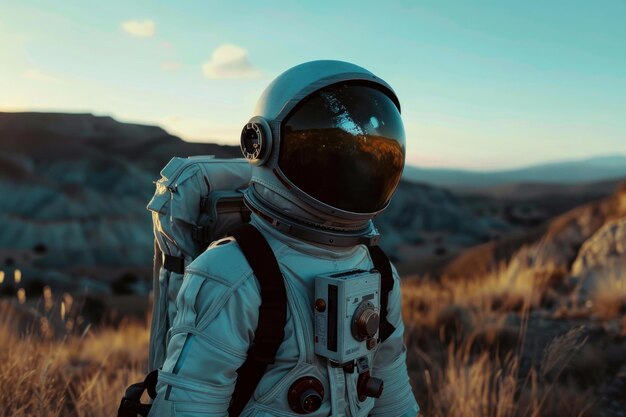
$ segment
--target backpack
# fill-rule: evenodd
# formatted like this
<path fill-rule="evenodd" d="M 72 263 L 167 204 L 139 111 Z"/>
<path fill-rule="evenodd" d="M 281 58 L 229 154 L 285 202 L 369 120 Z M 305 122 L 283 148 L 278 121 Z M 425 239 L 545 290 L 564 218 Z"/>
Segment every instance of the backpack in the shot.
<path fill-rule="evenodd" d="M 155 245 L 153 279 L 153 306 L 150 338 L 149 369 L 153 370 L 161 367 L 165 359 L 165 351 L 167 340 L 167 333 L 173 322 L 176 312 L 176 297 L 181 286 L 185 267 L 206 249 L 211 242 L 225 236 L 236 227 L 249 221 L 249 212 L 243 202 L 242 190 L 248 186 L 251 174 L 250 164 L 244 159 L 219 159 L 212 156 L 196 156 L 187 158 L 174 157 L 160 172 L 161 177 L 156 183 L 155 193 L 147 207 L 152 216 Z"/>
<path fill-rule="evenodd" d="M 150 334 L 149 373 L 143 382 L 131 385 L 126 391 L 118 410 L 118 417 L 148 416 L 151 404 L 141 404 L 140 399 L 146 389 L 151 398 L 155 399 L 158 370 L 164 364 L 168 332 L 176 315 L 176 298 L 182 284 L 185 268 L 215 240 L 228 236 L 235 238 L 260 284 L 261 300 L 258 323 L 253 341 L 247 352 L 247 359 L 237 371 L 238 376 L 229 411 L 229 417 L 237 417 L 248 402 L 269 364 L 273 363 L 277 351 L 284 337 L 284 325 L 286 321 L 287 299 L 281 272 L 272 250 L 261 234 L 249 222 L 250 212 L 243 201 L 243 190 L 248 186 L 252 169 L 246 159 L 219 159 L 212 156 L 196 156 L 185 158 L 174 157 L 161 171 L 161 178 L 155 182 L 156 190 L 147 207 L 152 216 L 155 239 L 155 251 L 153 275 L 153 307 Z M 368 246 L 376 269 L 381 273 L 381 340 L 386 339 L 395 329 L 387 322 L 387 297 L 393 286 L 393 280 L 390 261 L 378 246 Z"/>
<path fill-rule="evenodd" d="M 238 416 L 243 409 L 263 375 L 268 364 L 273 363 L 276 352 L 284 337 L 284 326 L 287 306 L 286 293 L 278 264 L 269 245 L 258 230 L 248 224 L 250 212 L 243 202 L 243 191 L 248 185 L 251 174 L 250 164 L 244 159 L 219 159 L 212 156 L 195 156 L 186 158 L 173 158 L 161 171 L 161 177 L 156 183 L 156 192 L 146 208 L 151 212 L 155 239 L 155 252 L 153 268 L 153 307 L 150 333 L 149 364 L 151 371 L 142 382 L 131 385 L 126 391 L 118 410 L 118 417 L 147 416 L 152 405 L 141 403 L 141 397 L 146 390 L 153 400 L 156 396 L 156 386 L 159 370 L 164 362 L 169 329 L 177 313 L 176 299 L 182 284 L 185 268 L 215 240 L 227 236 L 234 236 L 260 283 L 262 304 L 259 313 L 259 321 L 252 344 L 248 350 L 248 358 L 237 371 L 239 375 L 229 410 L 230 416 Z"/>

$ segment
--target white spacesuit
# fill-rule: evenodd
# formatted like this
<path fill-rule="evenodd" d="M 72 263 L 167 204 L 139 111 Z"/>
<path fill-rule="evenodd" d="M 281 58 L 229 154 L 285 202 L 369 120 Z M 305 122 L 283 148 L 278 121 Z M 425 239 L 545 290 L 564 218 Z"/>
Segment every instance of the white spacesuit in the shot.
<path fill-rule="evenodd" d="M 288 301 L 284 340 L 240 416 L 349 416 L 414 417 L 420 412 L 410 386 L 406 366 L 399 278 L 393 269 L 393 288 L 389 294 L 386 319 L 391 329 L 381 343 L 369 337 L 366 353 L 361 359 L 369 364 L 371 376 L 384 382 L 382 393 L 366 394 L 359 392 L 359 372 L 316 353 L 317 335 L 315 281 L 320 276 L 347 271 L 372 271 L 374 264 L 366 245 L 376 244 L 378 234 L 371 220 L 386 207 L 399 181 L 404 164 L 405 142 L 398 101 L 391 87 L 365 69 L 341 61 L 315 61 L 292 68 L 278 77 L 263 93 L 254 116 L 242 131 L 242 151 L 253 166 L 251 184 L 244 197 L 252 212 L 251 223 L 269 243 L 283 275 Z M 227 417 L 239 368 L 244 362 L 256 328 L 261 301 L 259 285 L 237 242 L 228 238 L 214 243 L 187 268 L 177 301 L 178 313 L 171 328 L 166 360 L 158 376 L 157 395 L 150 412 L 150 417 Z M 308 387 L 318 387 L 319 401 L 304 411 L 291 397 L 294 385 L 305 377 L 316 383 Z"/>

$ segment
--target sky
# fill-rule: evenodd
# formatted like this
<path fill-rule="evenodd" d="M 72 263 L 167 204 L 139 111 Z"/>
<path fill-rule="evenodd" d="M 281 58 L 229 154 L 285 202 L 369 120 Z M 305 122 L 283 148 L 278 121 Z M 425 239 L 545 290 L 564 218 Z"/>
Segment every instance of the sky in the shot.
<path fill-rule="evenodd" d="M 237 144 L 242 126 L 251 116 L 257 98 L 272 79 L 295 64 L 318 59 L 338 59 L 360 64 L 388 82 L 398 92 L 407 134 L 407 163 L 425 167 L 449 167 L 483 170 L 513 168 L 550 161 L 626 153 L 626 1 L 533 0 L 333 1 L 328 0 L 180 1 L 0 0 L 0 111 L 38 111 L 83 112 L 112 116 L 121 121 L 158 125 L 187 140 Z"/>

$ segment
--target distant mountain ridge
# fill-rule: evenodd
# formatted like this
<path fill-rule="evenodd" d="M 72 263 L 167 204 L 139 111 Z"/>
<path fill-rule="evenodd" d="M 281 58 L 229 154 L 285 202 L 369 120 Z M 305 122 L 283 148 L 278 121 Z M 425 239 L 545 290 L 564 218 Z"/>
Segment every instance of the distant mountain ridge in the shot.
<path fill-rule="evenodd" d="M 100 156 L 107 160 L 113 157 L 133 164 L 151 172 L 158 172 L 172 156 L 212 154 L 222 157 L 240 157 L 241 153 L 238 146 L 219 145 L 210 143 L 186 142 L 180 138 L 170 134 L 161 127 L 119 122 L 108 116 L 96 116 L 92 114 L 40 113 L 31 112 L 21 113 L 0 113 L 0 156 L 17 155 L 27 156 L 34 162 L 52 161 L 56 158 L 65 160 L 72 159 L 96 158 Z"/>
<path fill-rule="evenodd" d="M 433 185 L 453 188 L 464 187 L 482 188 L 514 183 L 561 184 L 572 184 L 593 182 L 626 178 L 626 155 L 610 155 L 570 161 L 564 161 L 542 164 L 512 170 L 492 171 L 474 171 L 454 169 L 443 169 L 421 168 L 409 165 L 405 169 L 403 179 L 415 182 L 427 183 Z"/>
<path fill-rule="evenodd" d="M 568 184 L 515 182 L 498 185 L 482 187 L 478 186 L 474 187 L 453 187 L 454 192 L 461 195 L 480 195 L 502 199 L 517 200 L 526 200 L 536 198 L 543 198 L 548 195 L 556 197 L 592 195 L 599 198 L 612 194 L 624 180 L 623 178 L 600 181 Z"/>

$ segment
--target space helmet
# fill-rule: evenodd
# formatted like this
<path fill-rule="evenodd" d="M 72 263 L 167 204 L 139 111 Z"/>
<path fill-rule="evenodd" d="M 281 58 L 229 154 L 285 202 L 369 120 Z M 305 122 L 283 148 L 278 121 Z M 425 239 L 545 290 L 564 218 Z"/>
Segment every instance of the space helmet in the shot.
<path fill-rule="evenodd" d="M 251 186 L 245 191 L 245 202 L 252 211 L 286 233 L 305 240 L 328 245 L 349 246 L 361 243 L 374 244 L 380 237 L 371 220 L 387 207 L 400 180 L 405 162 L 405 135 L 397 96 L 388 84 L 364 68 L 343 61 L 321 60 L 298 65 L 279 75 L 263 92 L 255 108 L 255 114 L 244 127 L 241 134 L 241 148 L 244 156 L 252 166 Z"/>

